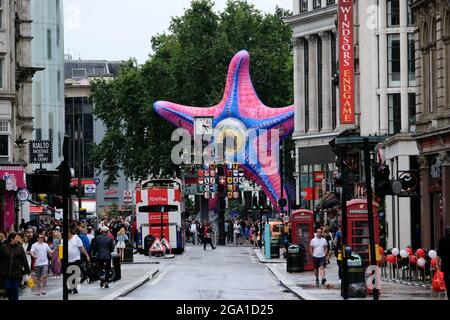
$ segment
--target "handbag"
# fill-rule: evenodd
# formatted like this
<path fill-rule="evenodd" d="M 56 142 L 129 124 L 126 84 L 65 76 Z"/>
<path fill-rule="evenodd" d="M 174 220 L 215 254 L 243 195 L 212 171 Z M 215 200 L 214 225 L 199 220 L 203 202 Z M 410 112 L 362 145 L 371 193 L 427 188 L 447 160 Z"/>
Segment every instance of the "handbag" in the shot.
<path fill-rule="evenodd" d="M 33 289 L 35 285 L 34 282 L 33 278 L 30 276 L 29 276 L 26 281 L 27 286 L 31 289 Z"/>
<path fill-rule="evenodd" d="M 446 291 L 445 283 L 444 278 L 444 274 L 442 271 L 438 270 L 437 269 L 433 277 L 432 284 L 432 288 L 434 292 L 441 292 Z"/>

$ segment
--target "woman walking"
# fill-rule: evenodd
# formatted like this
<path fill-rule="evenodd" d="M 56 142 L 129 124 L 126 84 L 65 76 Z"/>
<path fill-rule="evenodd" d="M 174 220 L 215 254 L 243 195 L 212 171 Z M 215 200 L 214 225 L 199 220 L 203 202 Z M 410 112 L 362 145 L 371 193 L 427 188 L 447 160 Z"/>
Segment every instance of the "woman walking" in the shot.
<path fill-rule="evenodd" d="M 59 245 L 62 244 L 62 237 L 60 232 L 58 231 L 54 231 L 53 234 L 53 241 L 52 245 L 51 250 L 55 252 L 52 257 L 52 270 L 54 277 L 59 278 L 61 273 L 61 261 L 59 257 Z"/>
<path fill-rule="evenodd" d="M 117 234 L 117 247 L 119 250 L 120 258 L 122 262 L 124 259 L 125 243 L 127 240 L 128 242 L 128 237 L 125 232 L 125 228 L 121 228 Z"/>

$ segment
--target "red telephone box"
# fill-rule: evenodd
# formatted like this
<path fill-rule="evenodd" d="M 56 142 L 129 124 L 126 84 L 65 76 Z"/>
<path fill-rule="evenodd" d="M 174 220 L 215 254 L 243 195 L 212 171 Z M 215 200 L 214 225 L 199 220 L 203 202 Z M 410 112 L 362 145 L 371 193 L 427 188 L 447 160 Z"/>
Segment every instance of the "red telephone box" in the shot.
<path fill-rule="evenodd" d="M 292 240 L 293 244 L 303 245 L 306 251 L 306 259 L 304 267 L 304 271 L 310 271 L 314 270 L 314 266 L 312 257 L 309 251 L 310 242 L 314 236 L 314 215 L 313 211 L 304 209 L 300 209 L 292 212 Z"/>
<path fill-rule="evenodd" d="M 361 255 L 366 265 L 370 262 L 369 249 L 370 240 L 369 236 L 368 213 L 368 209 L 367 200 L 363 199 L 355 199 L 347 202 L 347 212 L 348 226 L 347 231 L 348 237 L 347 241 L 349 246 L 351 246 L 352 252 Z M 378 209 L 379 205 L 375 202 L 373 202 L 373 214 L 375 241 L 375 245 L 379 245 L 379 222 Z"/>

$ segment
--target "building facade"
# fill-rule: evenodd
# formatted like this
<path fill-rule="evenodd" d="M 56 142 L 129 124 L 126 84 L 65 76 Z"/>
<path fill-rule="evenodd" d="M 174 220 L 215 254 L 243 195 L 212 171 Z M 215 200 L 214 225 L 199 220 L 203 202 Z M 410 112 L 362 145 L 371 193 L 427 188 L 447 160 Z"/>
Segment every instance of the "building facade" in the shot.
<path fill-rule="evenodd" d="M 106 128 L 100 119 L 94 119 L 93 112 L 95 106 L 89 99 L 91 87 L 91 81 L 101 78 L 111 80 L 118 74 L 121 62 L 115 62 L 100 60 L 73 60 L 67 54 L 64 66 L 65 72 L 65 124 L 66 132 L 70 137 L 69 141 L 70 151 L 69 161 L 70 167 L 74 168 L 76 179 L 81 174 L 84 185 L 93 185 L 97 181 L 95 193 L 85 195 L 83 207 L 87 207 L 88 214 L 100 213 L 105 209 L 111 208 L 117 205 L 118 209 L 125 209 L 124 195 L 124 191 L 132 190 L 131 184 L 125 177 L 123 172 L 119 172 L 117 180 L 107 188 L 104 183 L 106 180 L 103 174 L 95 172 L 93 164 L 90 159 L 92 143 L 100 144 L 104 136 Z M 77 203 L 74 206 L 76 212 Z M 80 162 L 81 172 L 79 169 Z"/>
<path fill-rule="evenodd" d="M 416 139 L 420 152 L 419 163 L 420 167 L 421 197 L 421 240 L 423 248 L 436 248 L 445 226 L 450 226 L 450 103 L 450 0 L 415 0 L 413 8 L 417 26 L 415 35 L 416 47 L 417 107 Z"/>
<path fill-rule="evenodd" d="M 63 14 L 63 0 L 47 0 L 45 1 L 32 1 L 31 5 L 33 46 L 32 51 L 32 58 L 33 66 L 43 68 L 44 70 L 37 72 L 33 80 L 33 106 L 34 128 L 33 138 L 36 140 L 51 140 L 53 143 L 53 164 L 44 164 L 43 167 L 49 170 L 55 170 L 62 161 L 62 146 L 64 134 L 64 37 Z M 39 165 L 34 164 L 33 169 L 39 168 Z"/>
<path fill-rule="evenodd" d="M 386 137 L 386 141 L 381 146 L 384 160 L 390 167 L 391 174 L 394 179 L 404 171 L 418 169 L 417 158 L 419 152 L 412 134 L 415 129 L 415 115 L 416 90 L 414 36 L 414 17 L 412 13 L 412 0 L 354 0 L 353 5 L 355 73 L 355 125 L 340 125 L 339 84 L 335 81 L 339 66 L 339 54 L 337 29 L 338 9 L 338 1 L 294 0 L 294 16 L 284 19 L 293 27 L 295 96 L 296 113 L 294 139 L 296 143 L 297 169 L 297 203 L 305 206 L 305 197 L 316 199 L 307 205 L 311 209 L 330 188 L 333 174 L 336 170 L 335 157 L 328 143 L 347 129 L 362 136 L 378 135 Z M 419 198 L 403 198 L 388 196 L 383 214 L 386 220 L 388 247 L 404 247 L 413 243 L 416 224 L 420 222 Z M 355 154 L 354 160 L 356 164 L 355 177 L 358 182 L 355 187 L 354 197 L 364 197 L 362 154 Z"/>
<path fill-rule="evenodd" d="M 291 25 L 293 29 L 294 55 L 294 102 L 296 107 L 295 114 L 295 129 L 293 135 L 296 148 L 296 195 L 297 205 L 312 209 L 318 203 L 330 186 L 335 169 L 335 156 L 328 143 L 345 129 L 339 123 L 338 93 L 336 85 L 333 81 L 333 77 L 337 72 L 338 48 L 336 23 L 337 5 L 335 1 L 328 0 L 318 1 L 294 1 L 294 16 L 285 18 L 285 22 Z"/>
<path fill-rule="evenodd" d="M 25 171 L 32 170 L 28 165 L 28 143 L 32 137 L 33 121 L 31 104 L 32 78 L 37 69 L 32 67 L 31 52 L 31 31 L 30 0 L 5 0 L 0 2 L 0 183 L 0 231 L 9 229 L 19 218 L 18 209 L 14 201 L 17 189 L 25 186 Z"/>

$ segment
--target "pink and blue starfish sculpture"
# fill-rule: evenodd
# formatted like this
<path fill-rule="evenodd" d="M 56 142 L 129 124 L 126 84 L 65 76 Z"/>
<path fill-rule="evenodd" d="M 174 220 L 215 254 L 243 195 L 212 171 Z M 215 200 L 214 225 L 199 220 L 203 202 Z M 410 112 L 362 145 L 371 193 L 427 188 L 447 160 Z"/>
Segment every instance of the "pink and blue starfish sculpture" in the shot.
<path fill-rule="evenodd" d="M 248 131 L 255 130 L 259 133 L 255 139 L 245 139 L 245 161 L 241 164 L 245 171 L 246 177 L 260 185 L 274 206 L 278 210 L 277 202 L 281 195 L 281 187 L 280 170 L 270 170 L 274 163 L 278 163 L 278 151 L 274 153 L 266 150 L 263 154 L 268 154 L 270 161 L 261 161 L 259 156 L 255 160 L 252 154 L 261 154 L 257 146 L 261 147 L 259 139 L 266 139 L 267 149 L 271 147 L 270 141 L 271 129 L 280 130 L 280 140 L 286 139 L 294 130 L 294 106 L 279 108 L 271 108 L 264 105 L 258 97 L 252 83 L 249 70 L 250 64 L 249 53 L 244 50 L 237 53 L 232 60 L 229 67 L 225 91 L 220 103 L 211 107 L 191 107 L 163 101 L 159 101 L 154 104 L 155 111 L 162 117 L 178 127 L 182 127 L 193 134 L 195 117 L 213 117 L 213 128 L 217 130 L 225 126 L 236 125 L 238 130 L 244 130 Z"/>

